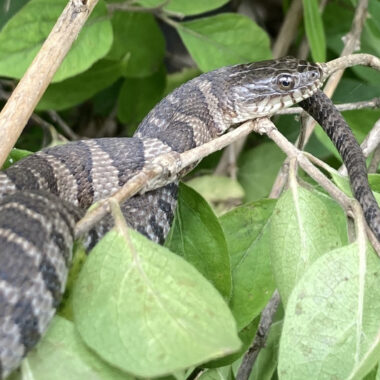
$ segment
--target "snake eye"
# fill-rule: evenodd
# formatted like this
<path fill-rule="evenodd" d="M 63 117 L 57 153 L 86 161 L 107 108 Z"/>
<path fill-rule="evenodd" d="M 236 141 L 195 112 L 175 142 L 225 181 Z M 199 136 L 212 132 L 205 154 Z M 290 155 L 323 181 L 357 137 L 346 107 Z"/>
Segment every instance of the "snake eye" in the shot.
<path fill-rule="evenodd" d="M 294 79 L 291 75 L 285 74 L 284 75 L 280 75 L 277 79 L 277 83 L 281 90 L 289 90 L 293 89 L 295 84 Z"/>

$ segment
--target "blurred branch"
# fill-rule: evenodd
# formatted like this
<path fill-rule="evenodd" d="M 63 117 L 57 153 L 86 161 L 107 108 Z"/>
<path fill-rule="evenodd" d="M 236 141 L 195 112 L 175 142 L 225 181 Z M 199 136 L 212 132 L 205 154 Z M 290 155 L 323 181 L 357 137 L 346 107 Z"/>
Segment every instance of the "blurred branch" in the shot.
<path fill-rule="evenodd" d="M 75 134 L 59 115 L 56 111 L 51 110 L 47 112 L 51 119 L 60 126 L 63 131 L 70 140 L 76 140 L 80 137 Z M 51 128 L 54 128 L 54 126 L 35 113 L 31 113 L 30 120 L 34 121 L 37 124 L 44 128 L 51 133 Z M 0 81 L 0 99 L 6 101 L 11 97 L 11 92 L 4 90 L 2 83 L 5 81 Z"/>
<path fill-rule="evenodd" d="M 2 137 L 2 142 L 0 146 L 0 167 L 3 164 L 34 110 L 34 109 L 73 43 L 76 39 L 81 29 L 99 0 L 70 0 L 60 16 L 52 30 L 31 64 L 13 92 L 0 114 L 0 134 Z"/>
<path fill-rule="evenodd" d="M 337 109 L 340 111 L 345 111 L 365 109 L 373 109 L 380 108 L 380 97 L 376 97 L 372 99 L 367 101 L 362 101 L 349 103 L 345 103 L 336 105 Z M 300 114 L 305 111 L 300 107 L 293 107 L 281 110 L 280 110 L 275 114 L 280 115 Z"/>
<path fill-rule="evenodd" d="M 292 42 L 293 42 L 296 35 L 299 24 L 302 18 L 302 12 L 303 8 L 302 4 L 302 0 L 293 0 L 289 8 L 283 23 L 278 34 L 276 41 L 274 42 L 272 50 L 274 58 L 282 57 L 287 53 Z"/>
<path fill-rule="evenodd" d="M 48 110 L 47 113 L 53 121 L 54 122 L 59 126 L 67 137 L 72 141 L 78 140 L 80 138 L 61 117 L 57 112 L 53 110 Z"/>

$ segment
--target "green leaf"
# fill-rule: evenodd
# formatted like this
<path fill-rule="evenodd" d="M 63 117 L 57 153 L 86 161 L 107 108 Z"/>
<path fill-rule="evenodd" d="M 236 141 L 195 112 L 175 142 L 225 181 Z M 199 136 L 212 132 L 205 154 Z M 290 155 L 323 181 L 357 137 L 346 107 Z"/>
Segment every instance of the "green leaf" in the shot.
<path fill-rule="evenodd" d="M 48 331 L 36 348 L 31 352 L 23 363 L 22 367 L 23 371 L 23 378 L 43 380 L 81 380 L 85 379 L 108 380 L 130 380 L 132 377 L 112 367 L 102 360 L 90 350 L 86 347 L 78 334 L 75 330 L 73 323 L 61 317 L 56 316 L 49 327 Z"/>
<path fill-rule="evenodd" d="M 337 204 L 327 197 L 307 190 L 299 186 L 294 185 L 291 189 L 287 190 L 278 200 L 272 216 L 270 226 L 271 240 L 271 258 L 276 281 L 284 306 L 286 304 L 292 290 L 307 269 L 318 257 L 331 250 L 341 246 L 346 242 L 346 226 L 344 214 Z"/>
<path fill-rule="evenodd" d="M 162 33 L 157 24 L 152 14 L 120 12 L 114 12 L 112 19 L 112 23 L 114 34 L 114 39 L 112 47 L 106 59 L 121 60 L 125 60 L 126 62 L 123 72 L 125 76 L 132 77 L 145 77 L 153 74 L 159 70 L 162 66 L 165 50 L 165 42 Z"/>
<path fill-rule="evenodd" d="M 241 348 L 234 319 L 223 299 L 211 284 L 203 278 L 195 268 L 178 256 L 161 246 L 155 244 L 136 232 L 125 228 L 112 229 L 100 242 L 90 254 L 78 279 L 74 294 L 74 314 L 77 328 L 87 345 L 104 359 L 115 366 L 138 376 L 149 377 L 165 375 L 233 352 Z"/>
<path fill-rule="evenodd" d="M 58 83 L 54 83 L 49 86 L 37 106 L 37 110 L 46 110 L 50 109 L 59 110 L 66 109 L 78 104 L 90 98 L 98 92 L 114 83 L 121 75 L 121 63 L 104 59 L 97 62 L 88 70 L 74 77 L 70 78 Z"/>
<path fill-rule="evenodd" d="M 230 299 L 231 289 L 231 282 L 230 261 L 226 242 L 222 228 L 217 218 L 208 204 L 201 196 L 192 189 L 181 183 L 177 209 L 175 218 L 165 244 L 170 250 L 180 255 L 197 268 L 219 291 L 226 299 Z"/>
<path fill-rule="evenodd" d="M 121 87 L 118 99 L 118 113 L 117 113 L 119 120 L 133 126 L 137 126 L 152 108 L 161 100 L 165 86 L 165 70 L 163 66 L 159 71 L 152 75 L 144 78 L 126 78 Z"/>
<path fill-rule="evenodd" d="M 258 202 L 248 204 L 236 208 L 221 217 L 220 221 L 224 230 L 231 259 L 233 286 L 233 291 L 230 306 L 238 325 L 239 330 L 245 326 L 260 313 L 272 295 L 275 285 L 270 260 L 270 245 L 268 239 L 270 236 L 264 232 L 269 218 L 272 214 L 276 201 L 274 200 L 263 200 Z"/>
<path fill-rule="evenodd" d="M 4 170 L 11 166 L 12 165 L 16 162 L 25 157 L 31 154 L 33 154 L 34 153 L 26 150 L 25 150 L 13 148 L 8 156 L 1 169 Z"/>
<path fill-rule="evenodd" d="M 303 0 L 304 19 L 307 38 L 311 49 L 311 53 L 314 61 L 319 62 L 325 62 L 326 58 L 326 44 L 325 37 L 321 15 L 318 8 L 318 0 Z"/>
<path fill-rule="evenodd" d="M 361 379 L 378 363 L 380 352 L 380 321 L 378 317 L 380 312 L 380 300 L 378 296 L 380 289 L 380 261 L 373 251 L 360 252 L 357 243 L 327 253 L 315 261 L 296 286 L 288 301 L 279 351 L 279 376 L 281 380 L 292 379 Z"/>
<path fill-rule="evenodd" d="M 265 143 L 243 153 L 239 161 L 239 165 L 238 178 L 245 191 L 246 197 L 245 201 L 253 201 L 261 199 L 268 196 L 274 181 L 283 162 L 286 156 L 275 143 Z"/>
<path fill-rule="evenodd" d="M 193 15 L 202 13 L 207 12 L 220 7 L 228 2 L 228 0 L 206 0 L 208 1 L 200 0 L 171 0 L 164 8 L 165 10 L 174 12 L 179 13 L 185 15 Z M 138 2 L 142 5 L 146 7 L 155 7 L 160 5 L 165 2 L 161 0 L 139 0 Z"/>
<path fill-rule="evenodd" d="M 271 58 L 271 53 L 269 43 L 269 39 L 265 31 L 255 24 L 252 20 L 245 16 L 238 14 L 224 13 L 218 15 L 199 19 L 178 24 L 177 30 L 189 52 L 201 70 L 205 72 L 215 69 L 222 66 L 261 60 Z"/>
<path fill-rule="evenodd" d="M 17 78 L 21 78 L 37 53 L 56 22 L 68 0 L 30 0 L 4 27 L 0 33 L 0 75 Z M 99 1 L 96 7 L 54 77 L 52 82 L 57 82 L 81 73 L 87 69 L 106 54 L 112 45 L 112 29 L 111 24 L 107 17 L 107 10 L 103 1 Z"/>

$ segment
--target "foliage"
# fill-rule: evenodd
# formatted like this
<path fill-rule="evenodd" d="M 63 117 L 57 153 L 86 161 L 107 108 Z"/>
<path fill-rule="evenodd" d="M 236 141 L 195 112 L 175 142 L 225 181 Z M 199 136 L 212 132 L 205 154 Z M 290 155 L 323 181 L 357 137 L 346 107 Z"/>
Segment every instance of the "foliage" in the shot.
<path fill-rule="evenodd" d="M 123 228 L 113 229 L 92 251 L 74 285 L 70 284 L 68 305 L 74 308 L 55 317 L 46 336 L 23 363 L 23 374 L 32 379 L 130 379 L 138 377 L 160 377 L 184 379 L 199 365 L 206 369 L 200 377 L 234 379 L 246 349 L 256 333 L 260 314 L 276 288 L 281 294 L 284 316 L 279 312 L 272 327 L 266 347 L 261 350 L 250 379 L 353 379 L 378 378 L 380 322 L 380 263 L 370 247 L 364 252 L 357 242 L 348 243 L 346 218 L 339 206 L 308 177 L 288 188 L 277 201 L 267 198 L 284 156 L 274 144 L 261 137 L 250 137 L 238 161 L 237 180 L 211 180 L 205 176 L 199 189 L 206 194 L 218 193 L 218 213 L 192 188 L 181 184 L 178 208 L 173 226 L 164 247 L 156 245 L 137 233 Z M 101 0 L 36 108 L 40 116 L 49 119 L 48 109 L 58 111 L 77 134 L 89 136 L 130 135 L 150 109 L 168 92 L 201 72 L 228 65 L 271 58 L 270 39 L 267 32 L 250 18 L 226 8 L 228 0 L 170 0 L 140 0 L 130 5 L 152 8 L 149 12 L 106 11 L 113 1 Z M 3 0 L 0 7 L 9 10 L 0 13 L 0 75 L 4 78 L 21 78 L 67 1 L 63 0 L 21 0 L 8 2 Z M 343 49 L 342 37 L 350 30 L 357 1 L 331 0 L 321 15 L 318 0 L 304 0 L 304 18 L 290 49 L 295 55 L 306 35 L 312 60 L 334 59 Z M 354 68 L 345 74 L 334 96 L 335 102 L 354 102 L 380 95 L 380 74 L 364 68 Z M 364 24 L 361 51 L 380 55 L 380 0 L 370 0 L 369 16 Z M 380 110 L 355 110 L 343 113 L 358 139 L 362 141 L 380 115 Z M 339 155 L 319 128 L 307 147 L 311 153 L 337 167 L 341 164 Z M 166 29 L 168 24 L 183 46 L 194 64 L 173 72 Z M 31 151 L 39 149 L 44 135 L 38 127 L 31 125 L 17 146 Z M 276 118 L 276 123 L 290 140 L 294 140 L 298 127 L 293 117 Z M 215 154 L 202 163 L 196 174 L 211 173 L 220 155 Z M 224 213 L 231 199 L 241 196 L 243 190 L 245 203 Z M 7 165 L 29 153 L 20 149 L 13 152 Z M 347 181 L 334 174 L 333 179 L 340 188 L 349 191 Z M 374 189 L 380 192 L 379 175 L 373 174 L 370 179 Z M 2 90 L 10 81 L 0 80 Z M 286 13 L 289 1 L 282 1 Z"/>

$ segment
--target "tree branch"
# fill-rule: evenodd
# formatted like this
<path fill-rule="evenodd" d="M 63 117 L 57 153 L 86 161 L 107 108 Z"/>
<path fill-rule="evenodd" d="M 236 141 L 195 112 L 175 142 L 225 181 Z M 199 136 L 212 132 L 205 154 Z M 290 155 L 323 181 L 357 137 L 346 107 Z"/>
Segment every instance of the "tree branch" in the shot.
<path fill-rule="evenodd" d="M 362 101 L 349 103 L 345 103 L 336 105 L 336 108 L 340 111 L 347 111 L 365 109 L 373 109 L 380 108 L 380 97 L 377 97 L 367 101 Z M 300 107 L 290 107 L 292 108 L 288 108 L 280 110 L 275 114 L 277 115 L 283 115 L 300 114 L 304 112 L 306 112 Z"/>
<path fill-rule="evenodd" d="M 264 347 L 269 334 L 270 327 L 271 327 L 274 315 L 276 312 L 280 303 L 280 296 L 277 289 L 268 303 L 262 312 L 258 328 L 252 344 L 243 358 L 242 362 L 237 373 L 236 380 L 248 380 L 252 370 L 254 364 L 262 348 Z"/>
<path fill-rule="evenodd" d="M 77 37 L 81 29 L 98 1 L 99 0 L 70 0 L 35 58 L 13 92 L 0 114 L 0 134 L 2 137 L 2 143 L 0 146 L 0 167 L 2 166 L 12 148 L 16 142 L 34 109 L 73 43 Z"/>

